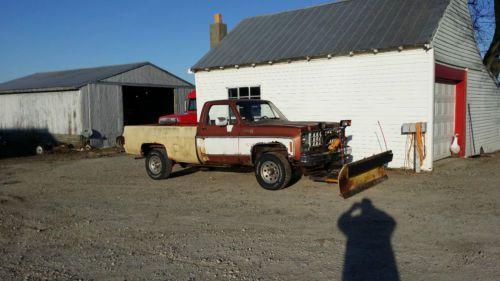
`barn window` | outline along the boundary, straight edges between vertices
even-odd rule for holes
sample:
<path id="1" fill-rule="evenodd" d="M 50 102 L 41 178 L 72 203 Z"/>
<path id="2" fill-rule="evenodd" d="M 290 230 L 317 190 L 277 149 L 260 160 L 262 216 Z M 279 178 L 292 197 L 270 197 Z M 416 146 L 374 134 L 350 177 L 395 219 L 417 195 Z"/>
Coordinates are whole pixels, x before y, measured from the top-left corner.
<path id="1" fill-rule="evenodd" d="M 228 95 L 229 99 L 252 99 L 257 100 L 261 99 L 261 91 L 260 86 L 256 86 L 254 87 L 244 87 L 232 88 L 228 88 Z"/>

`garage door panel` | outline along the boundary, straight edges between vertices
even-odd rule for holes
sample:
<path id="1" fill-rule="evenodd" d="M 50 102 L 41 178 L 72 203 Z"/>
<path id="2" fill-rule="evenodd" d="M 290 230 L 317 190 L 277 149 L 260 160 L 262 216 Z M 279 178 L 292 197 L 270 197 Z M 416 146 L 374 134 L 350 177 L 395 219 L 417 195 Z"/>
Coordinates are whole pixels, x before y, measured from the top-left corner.
<path id="1" fill-rule="evenodd" d="M 437 82 L 435 85 L 434 117 L 433 160 L 439 160 L 451 156 L 449 148 L 454 134 L 455 122 L 455 83 Z"/>

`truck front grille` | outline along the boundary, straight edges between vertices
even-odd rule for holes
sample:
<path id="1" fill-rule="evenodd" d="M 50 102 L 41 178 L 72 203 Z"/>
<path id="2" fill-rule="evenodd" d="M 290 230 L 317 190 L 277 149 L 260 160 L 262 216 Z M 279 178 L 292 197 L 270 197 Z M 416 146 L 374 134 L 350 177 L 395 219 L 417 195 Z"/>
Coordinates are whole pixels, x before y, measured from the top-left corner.
<path id="1" fill-rule="evenodd" d="M 323 144 L 323 139 L 321 130 L 316 132 L 312 132 L 311 135 L 311 147 L 315 147 L 320 146 Z"/>

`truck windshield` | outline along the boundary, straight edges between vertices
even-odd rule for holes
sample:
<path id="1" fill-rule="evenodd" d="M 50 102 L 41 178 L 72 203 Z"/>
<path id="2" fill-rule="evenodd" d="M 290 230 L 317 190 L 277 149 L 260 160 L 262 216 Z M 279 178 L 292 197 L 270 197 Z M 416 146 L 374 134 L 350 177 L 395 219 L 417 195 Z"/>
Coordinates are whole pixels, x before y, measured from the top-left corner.
<path id="1" fill-rule="evenodd" d="M 189 111 L 195 111 L 197 110 L 196 105 L 196 99 L 189 99 L 187 109 Z"/>
<path id="2" fill-rule="evenodd" d="M 249 100 L 247 101 L 240 101 L 236 102 L 237 109 L 243 122 L 249 123 L 264 122 L 271 119 L 278 120 L 287 120 L 285 116 L 269 101 L 255 100 Z"/>

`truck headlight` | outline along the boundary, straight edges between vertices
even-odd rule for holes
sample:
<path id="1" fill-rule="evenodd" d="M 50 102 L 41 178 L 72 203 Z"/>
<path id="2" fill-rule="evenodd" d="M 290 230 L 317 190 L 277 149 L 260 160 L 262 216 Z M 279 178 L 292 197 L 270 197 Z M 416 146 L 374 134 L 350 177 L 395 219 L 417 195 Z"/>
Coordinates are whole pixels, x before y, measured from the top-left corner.
<path id="1" fill-rule="evenodd" d="M 178 120 L 176 119 L 178 118 L 172 117 L 174 118 L 168 117 L 163 117 L 159 119 L 158 123 L 161 124 L 176 124 Z"/>

